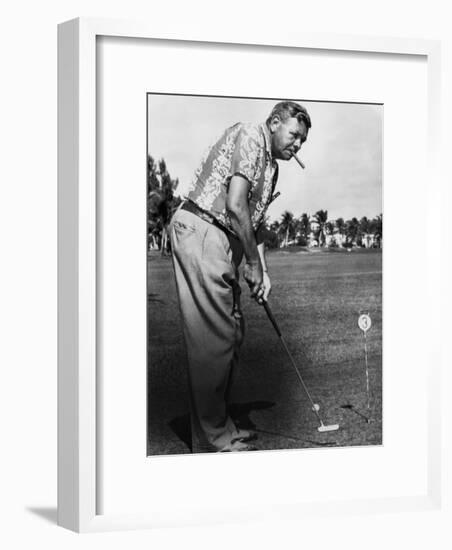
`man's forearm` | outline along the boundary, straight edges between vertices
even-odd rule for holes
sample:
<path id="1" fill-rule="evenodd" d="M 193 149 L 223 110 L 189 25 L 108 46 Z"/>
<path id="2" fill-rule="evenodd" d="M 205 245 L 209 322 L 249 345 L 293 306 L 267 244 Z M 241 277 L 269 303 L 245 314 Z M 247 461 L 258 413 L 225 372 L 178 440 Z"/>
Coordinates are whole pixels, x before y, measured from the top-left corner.
<path id="1" fill-rule="evenodd" d="M 265 272 L 267 271 L 267 267 L 265 254 L 264 233 L 263 227 L 262 224 L 258 230 L 257 229 L 256 235 L 256 239 L 258 251 L 263 271 Z"/>
<path id="2" fill-rule="evenodd" d="M 241 242 L 247 263 L 255 265 L 259 263 L 259 254 L 257 248 L 256 237 L 252 226 L 251 217 L 248 204 L 248 196 L 249 182 L 244 178 L 238 175 L 232 177 L 229 186 L 228 195 L 226 201 L 226 206 L 233 230 Z"/>
<path id="3" fill-rule="evenodd" d="M 257 263 L 260 259 L 254 231 L 252 225 L 249 209 L 247 204 L 243 204 L 231 202 L 228 206 L 228 213 L 230 218 L 232 229 L 239 239 L 243 247 L 246 260 L 249 263 Z"/>
<path id="4" fill-rule="evenodd" d="M 265 251 L 265 246 L 264 242 L 260 242 L 257 246 L 257 248 L 262 267 L 263 272 L 267 272 L 268 271 L 266 262 Z"/>
<path id="5" fill-rule="evenodd" d="M 259 255 L 262 268 L 263 276 L 263 282 L 262 287 L 264 291 L 262 297 L 261 295 L 257 302 L 261 304 L 267 301 L 272 287 L 270 278 L 268 272 L 267 264 L 265 254 L 265 244 L 263 238 L 263 231 L 259 230 L 256 235 L 257 243 L 257 247 Z"/>
<path id="6" fill-rule="evenodd" d="M 262 285 L 263 279 L 263 275 L 261 263 L 257 246 L 255 233 L 252 226 L 251 217 L 248 204 L 248 196 L 249 182 L 244 178 L 240 176 L 233 176 L 229 184 L 228 195 L 226 201 L 226 208 L 228 212 L 233 230 L 239 239 L 243 247 L 246 260 L 243 272 L 243 276 L 250 288 L 251 296 L 257 300 L 261 300 L 264 292 Z"/>

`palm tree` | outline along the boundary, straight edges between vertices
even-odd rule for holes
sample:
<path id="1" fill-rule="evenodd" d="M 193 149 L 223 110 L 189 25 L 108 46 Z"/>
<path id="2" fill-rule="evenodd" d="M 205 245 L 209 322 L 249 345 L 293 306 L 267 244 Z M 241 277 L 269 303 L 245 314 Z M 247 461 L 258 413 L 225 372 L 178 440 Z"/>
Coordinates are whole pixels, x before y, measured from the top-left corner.
<path id="1" fill-rule="evenodd" d="M 148 214 L 148 248 L 156 249 L 160 249 L 160 243 L 162 228 L 161 222 L 158 217 L 152 217 Z"/>
<path id="2" fill-rule="evenodd" d="M 341 217 L 340 217 L 336 219 L 335 223 L 338 233 L 340 237 L 340 243 L 342 246 L 343 241 L 343 237 L 345 233 L 345 222 L 343 218 Z"/>
<path id="3" fill-rule="evenodd" d="M 277 233 L 278 233 L 280 229 L 280 225 L 279 221 L 276 220 L 271 223 L 269 228 L 273 231 Z"/>
<path id="4" fill-rule="evenodd" d="M 358 239 L 359 239 L 361 245 L 363 244 L 363 240 L 364 236 L 369 234 L 370 232 L 370 222 L 366 216 L 365 216 L 360 219 L 359 224 L 359 235 Z"/>
<path id="5" fill-rule="evenodd" d="M 328 218 L 328 214 L 327 210 L 318 210 L 314 216 L 315 219 L 319 225 L 319 246 L 324 246 L 326 241 L 325 236 L 325 225 L 327 222 Z"/>
<path id="6" fill-rule="evenodd" d="M 382 245 L 383 233 L 383 214 L 381 214 L 377 216 L 372 221 L 373 226 L 374 224 L 374 231 L 375 241 L 380 249 Z"/>
<path id="7" fill-rule="evenodd" d="M 295 222 L 295 229 L 298 239 L 298 243 L 304 246 L 307 244 L 310 230 L 310 225 L 309 216 L 304 212 Z"/>
<path id="8" fill-rule="evenodd" d="M 324 228 L 326 235 L 332 236 L 334 232 L 334 223 L 331 221 L 327 221 L 325 224 Z M 334 239 L 330 239 L 329 244 L 329 246 L 336 244 Z"/>
<path id="9" fill-rule="evenodd" d="M 276 236 L 276 246 L 280 248 L 281 243 L 280 232 L 281 234 L 280 227 L 280 222 L 276 220 L 271 223 L 269 228 L 271 232 L 275 234 Z"/>
<path id="10" fill-rule="evenodd" d="M 286 233 L 283 241 L 282 246 L 288 246 L 289 238 L 291 233 L 293 233 L 294 227 L 294 216 L 290 211 L 286 211 L 282 213 L 279 231 Z"/>
<path id="11" fill-rule="evenodd" d="M 359 233 L 359 222 L 356 217 L 351 218 L 353 219 L 347 221 L 346 224 L 346 240 L 349 245 L 356 243 L 357 238 Z"/>
<path id="12" fill-rule="evenodd" d="M 148 196 L 153 190 L 158 190 L 160 187 L 160 183 L 159 179 L 157 175 L 158 171 L 158 168 L 152 156 L 148 154 L 147 173 Z"/>
<path id="13" fill-rule="evenodd" d="M 152 157 L 149 154 L 148 159 L 148 217 L 149 239 L 156 243 L 156 236 L 160 234 L 160 248 L 162 256 L 166 253 L 168 246 L 168 233 L 167 229 L 173 213 L 180 202 L 180 198 L 174 196 L 174 190 L 178 184 L 178 180 L 172 180 L 166 166 L 165 160 L 161 159 L 157 165 Z"/>
<path id="14" fill-rule="evenodd" d="M 333 233 L 334 229 L 334 223 L 331 221 L 327 221 L 324 226 L 325 232 L 326 234 L 330 235 Z"/>
<path id="15" fill-rule="evenodd" d="M 279 245 L 279 238 L 277 229 L 279 225 L 278 222 L 271 223 L 268 215 L 265 215 L 264 219 L 259 228 L 260 236 L 265 245 L 265 248 L 270 249 L 277 248 Z"/>
<path id="16" fill-rule="evenodd" d="M 173 187 L 173 183 L 167 169 L 164 159 L 161 159 L 159 163 L 159 173 L 161 180 L 161 187 L 160 191 L 162 199 L 160 214 L 162 222 L 162 233 L 161 252 L 163 256 L 166 252 L 168 247 L 168 227 L 172 214 Z"/>

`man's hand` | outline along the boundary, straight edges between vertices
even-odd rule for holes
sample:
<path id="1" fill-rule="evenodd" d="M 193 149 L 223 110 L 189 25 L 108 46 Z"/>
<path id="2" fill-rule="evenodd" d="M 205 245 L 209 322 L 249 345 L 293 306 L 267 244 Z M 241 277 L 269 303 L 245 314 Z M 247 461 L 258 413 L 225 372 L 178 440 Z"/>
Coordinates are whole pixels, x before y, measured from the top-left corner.
<path id="1" fill-rule="evenodd" d="M 272 288 L 270 279 L 268 274 L 269 273 L 265 271 L 263 274 L 263 290 L 264 290 L 261 302 L 258 303 L 263 304 L 261 303 L 266 302 L 268 298 Z"/>
<path id="2" fill-rule="evenodd" d="M 263 281 L 263 274 L 262 267 L 260 261 L 255 262 L 246 262 L 244 268 L 244 278 L 250 288 L 251 297 L 255 298 L 258 302 L 264 294 Z"/>
<path id="3" fill-rule="evenodd" d="M 266 302 L 271 291 L 271 282 L 267 272 L 263 272 L 263 282 L 261 288 L 262 292 L 260 292 L 256 298 L 256 301 L 261 305 L 262 305 Z"/>

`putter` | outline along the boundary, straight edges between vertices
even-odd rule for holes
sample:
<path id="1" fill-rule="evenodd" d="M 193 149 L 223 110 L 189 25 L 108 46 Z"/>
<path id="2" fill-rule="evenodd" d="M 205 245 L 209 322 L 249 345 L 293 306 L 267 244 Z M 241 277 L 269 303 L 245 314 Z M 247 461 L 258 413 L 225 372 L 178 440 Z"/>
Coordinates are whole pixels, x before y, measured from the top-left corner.
<path id="1" fill-rule="evenodd" d="M 319 405 L 314 402 L 301 375 L 289 350 L 274 316 L 267 302 L 264 302 L 263 305 L 268 317 L 272 324 L 286 352 L 295 371 L 302 386 L 312 405 L 312 410 L 316 416 L 320 424 L 321 425 L 317 428 L 319 432 L 324 432 L 335 431 L 339 429 L 339 424 L 325 425 L 319 413 Z"/>

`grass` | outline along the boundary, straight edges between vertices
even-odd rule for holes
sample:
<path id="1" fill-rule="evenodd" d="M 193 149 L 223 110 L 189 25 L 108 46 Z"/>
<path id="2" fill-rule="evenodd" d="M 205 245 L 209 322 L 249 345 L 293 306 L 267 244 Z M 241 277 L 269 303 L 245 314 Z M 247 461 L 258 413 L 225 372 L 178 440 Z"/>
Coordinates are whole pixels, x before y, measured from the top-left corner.
<path id="1" fill-rule="evenodd" d="M 246 320 L 246 337 L 242 351 L 240 368 L 236 375 L 232 397 L 234 414 L 241 426 L 255 429 L 259 437 L 257 443 L 258 450 L 361 445 L 377 445 L 382 443 L 382 297 L 381 250 L 368 250 L 308 252 L 304 249 L 295 247 L 268 253 L 268 262 L 273 288 L 269 302 L 289 348 L 315 401 L 321 405 L 320 413 L 326 423 L 340 423 L 340 431 L 321 434 L 316 430 L 318 424 L 294 371 L 262 307 L 249 298 L 246 285 L 242 284 L 242 307 Z M 171 261 L 156 255 L 149 260 L 149 297 L 148 454 L 177 454 L 189 452 L 189 425 L 185 353 Z M 372 319 L 372 327 L 367 334 L 371 401 L 371 412 L 367 411 L 366 380 L 364 358 L 364 339 L 357 323 L 359 312 L 368 311 Z M 371 416 L 371 422 L 367 423 L 365 416 Z"/>

